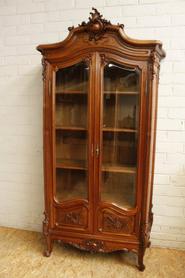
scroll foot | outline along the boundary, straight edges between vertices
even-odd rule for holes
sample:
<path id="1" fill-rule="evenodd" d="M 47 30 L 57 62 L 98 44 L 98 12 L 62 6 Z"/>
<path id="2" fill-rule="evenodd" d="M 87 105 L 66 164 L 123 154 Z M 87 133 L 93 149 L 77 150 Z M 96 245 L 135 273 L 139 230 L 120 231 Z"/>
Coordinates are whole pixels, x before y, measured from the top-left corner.
<path id="1" fill-rule="evenodd" d="M 145 270 L 145 266 L 143 262 L 145 250 L 144 248 L 140 248 L 139 252 L 138 253 L 138 267 L 139 271 L 144 271 Z"/>

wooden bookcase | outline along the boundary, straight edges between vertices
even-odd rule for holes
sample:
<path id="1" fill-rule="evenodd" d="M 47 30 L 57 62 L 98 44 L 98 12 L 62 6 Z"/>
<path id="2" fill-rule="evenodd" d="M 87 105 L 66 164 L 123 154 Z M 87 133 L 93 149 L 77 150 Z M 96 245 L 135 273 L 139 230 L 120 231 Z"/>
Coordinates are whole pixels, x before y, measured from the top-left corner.
<path id="1" fill-rule="evenodd" d="M 149 245 L 149 238 L 153 218 L 152 209 L 152 195 L 156 124 L 158 75 L 160 61 L 165 55 L 160 41 L 134 40 L 125 35 L 123 25 L 113 25 L 102 17 L 103 16 L 94 8 L 88 23 L 83 22 L 78 28 L 70 27 L 68 37 L 62 42 L 45 45 L 39 45 L 36 49 L 42 53 L 44 93 L 44 166 L 45 188 L 45 218 L 43 222 L 43 230 L 46 241 L 45 255 L 50 256 L 54 240 L 59 240 L 73 245 L 79 248 L 95 252 L 109 252 L 117 250 L 131 250 L 138 254 L 138 269 L 144 270 L 143 258 L 145 250 Z"/>

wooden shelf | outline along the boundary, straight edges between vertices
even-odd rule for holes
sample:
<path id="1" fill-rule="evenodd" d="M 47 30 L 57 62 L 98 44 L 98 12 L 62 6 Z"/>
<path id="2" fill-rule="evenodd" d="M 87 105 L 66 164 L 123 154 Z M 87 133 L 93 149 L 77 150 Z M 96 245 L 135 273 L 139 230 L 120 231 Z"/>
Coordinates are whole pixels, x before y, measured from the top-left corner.
<path id="1" fill-rule="evenodd" d="M 102 129 L 104 130 L 102 131 L 107 132 L 124 132 L 133 133 L 137 133 L 137 130 L 136 129 L 122 128 L 114 128 L 106 127 Z"/>
<path id="2" fill-rule="evenodd" d="M 104 94 L 114 94 L 129 95 L 137 95 L 139 94 L 138 91 L 104 91 Z M 56 95 L 65 94 L 86 94 L 87 96 L 88 92 L 86 91 L 82 91 L 74 90 L 76 91 L 66 90 L 62 90 L 60 91 L 56 91 Z"/>
<path id="3" fill-rule="evenodd" d="M 56 95 L 65 94 L 87 94 L 87 91 L 75 90 L 59 90 L 61 91 L 56 91 Z"/>
<path id="4" fill-rule="evenodd" d="M 84 127 L 69 126 L 61 126 L 57 125 L 55 128 L 57 129 L 55 130 L 62 130 L 77 131 L 84 131 L 88 130 Z"/>
<path id="5" fill-rule="evenodd" d="M 116 91 L 104 91 L 104 94 L 114 94 L 117 95 L 115 94 L 128 95 L 138 95 L 139 94 L 138 91 L 118 91 L 114 90 Z"/>
<path id="6" fill-rule="evenodd" d="M 56 168 L 68 169 L 83 170 L 87 170 L 86 164 L 85 161 L 79 160 L 68 160 L 60 159 L 56 159 Z"/>
<path id="7" fill-rule="evenodd" d="M 113 164 L 104 163 L 102 166 L 102 171 L 104 172 L 108 172 L 123 173 L 128 173 L 135 174 L 136 172 L 136 167 L 128 166 L 124 166 L 119 164 L 111 165 Z"/>

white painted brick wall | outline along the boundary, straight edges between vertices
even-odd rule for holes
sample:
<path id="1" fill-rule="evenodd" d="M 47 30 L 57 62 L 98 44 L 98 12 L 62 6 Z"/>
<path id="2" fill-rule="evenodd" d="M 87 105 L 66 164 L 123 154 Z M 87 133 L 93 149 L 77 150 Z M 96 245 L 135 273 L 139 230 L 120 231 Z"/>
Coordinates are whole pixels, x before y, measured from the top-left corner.
<path id="1" fill-rule="evenodd" d="M 159 91 L 159 104 L 156 157 L 153 206 L 154 216 L 154 222 L 152 232 L 152 245 L 185 249 L 185 91 L 184 87 L 185 83 L 185 0 L 66 0 L 0 0 L 0 146 L 0 225 L 23 228 L 33 230 L 41 230 L 41 226 L 43 207 L 43 181 L 42 158 L 42 85 L 40 55 L 34 48 L 41 43 L 51 43 L 64 39 L 67 34 L 67 27 L 87 19 L 92 6 L 98 7 L 107 19 L 111 19 L 113 23 L 124 23 L 126 32 L 130 37 L 145 39 L 160 39 L 164 44 L 167 55 L 166 59 L 162 62 L 161 69 Z"/>

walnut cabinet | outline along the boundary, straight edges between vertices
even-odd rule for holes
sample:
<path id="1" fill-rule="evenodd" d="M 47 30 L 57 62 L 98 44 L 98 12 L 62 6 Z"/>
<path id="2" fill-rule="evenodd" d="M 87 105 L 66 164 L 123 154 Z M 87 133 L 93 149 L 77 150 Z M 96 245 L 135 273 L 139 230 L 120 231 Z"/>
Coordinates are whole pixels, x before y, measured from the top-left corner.
<path id="1" fill-rule="evenodd" d="M 44 93 L 44 123 L 43 127 L 44 139 L 45 218 L 43 224 L 43 232 L 46 239 L 46 246 L 45 255 L 50 256 L 54 240 L 60 240 L 82 249 L 94 252 L 111 252 L 117 250 L 126 250 L 136 252 L 138 256 L 138 269 L 144 270 L 143 258 L 146 247 L 150 244 L 149 238 L 153 218 L 152 209 L 152 192 L 155 144 L 157 101 L 157 91 L 159 75 L 159 62 L 165 55 L 160 41 L 137 40 L 127 37 L 121 24 L 113 25 L 102 17 L 94 7 L 88 22 L 83 22 L 76 28 L 70 27 L 68 36 L 64 41 L 52 44 L 40 45 L 36 49 L 42 53 Z"/>

